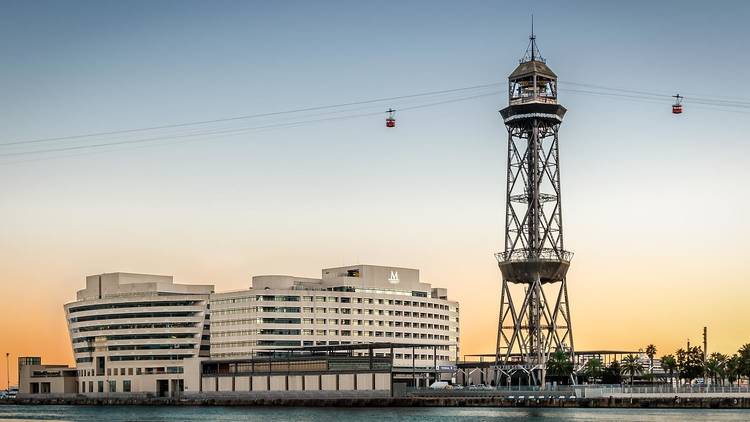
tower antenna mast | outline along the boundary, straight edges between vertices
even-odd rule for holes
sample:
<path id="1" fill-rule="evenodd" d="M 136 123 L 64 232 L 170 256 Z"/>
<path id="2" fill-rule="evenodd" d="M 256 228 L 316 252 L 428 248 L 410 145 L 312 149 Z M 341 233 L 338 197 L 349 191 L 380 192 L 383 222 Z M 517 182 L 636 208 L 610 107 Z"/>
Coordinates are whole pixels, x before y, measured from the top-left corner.
<path id="1" fill-rule="evenodd" d="M 534 16 L 532 13 L 531 18 L 531 33 L 530 40 L 532 44 L 531 55 L 531 60 L 534 61 L 535 59 L 535 48 L 534 48 L 536 44 L 535 42 L 534 25 Z"/>

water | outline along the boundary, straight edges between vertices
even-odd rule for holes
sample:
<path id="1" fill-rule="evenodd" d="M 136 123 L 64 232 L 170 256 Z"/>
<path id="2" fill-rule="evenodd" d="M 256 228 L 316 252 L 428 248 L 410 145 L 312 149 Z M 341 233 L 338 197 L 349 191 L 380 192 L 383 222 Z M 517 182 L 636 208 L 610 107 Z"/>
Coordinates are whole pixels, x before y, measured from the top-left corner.
<path id="1" fill-rule="evenodd" d="M 331 408 L 275 407 L 210 407 L 126 406 L 0 406 L 0 421 L 96 421 L 119 422 L 152 421 L 162 422 L 183 421 L 242 421 L 275 422 L 297 421 L 326 422 L 412 421 L 416 422 L 479 421 L 519 421 L 531 418 L 546 422 L 565 421 L 647 421 L 659 422 L 692 420 L 713 421 L 750 421 L 750 410 L 665 409 L 596 409 L 548 408 L 540 409 L 518 408 Z"/>

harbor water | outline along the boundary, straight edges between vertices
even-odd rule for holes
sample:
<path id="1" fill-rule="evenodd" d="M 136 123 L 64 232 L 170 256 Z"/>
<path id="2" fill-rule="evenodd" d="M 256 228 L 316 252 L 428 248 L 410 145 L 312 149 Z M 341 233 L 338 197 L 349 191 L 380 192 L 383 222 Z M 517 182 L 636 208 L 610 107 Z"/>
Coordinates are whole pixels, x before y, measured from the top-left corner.
<path id="1" fill-rule="evenodd" d="M 676 409 L 591 409 L 569 408 L 480 408 L 464 407 L 460 408 L 430 407 L 354 408 L 266 407 L 222 407 L 152 406 L 59 406 L 45 405 L 31 406 L 5 405 L 0 407 L 0 421 L 96 421 L 119 422 L 152 421 L 164 422 L 191 421 L 201 422 L 214 421 L 246 421 L 271 422 L 304 421 L 316 422 L 353 421 L 359 422 L 380 421 L 444 422 L 451 421 L 507 421 L 538 420 L 547 422 L 566 421 L 650 421 L 659 422 L 692 420 L 713 421 L 750 421 L 750 410 Z"/>

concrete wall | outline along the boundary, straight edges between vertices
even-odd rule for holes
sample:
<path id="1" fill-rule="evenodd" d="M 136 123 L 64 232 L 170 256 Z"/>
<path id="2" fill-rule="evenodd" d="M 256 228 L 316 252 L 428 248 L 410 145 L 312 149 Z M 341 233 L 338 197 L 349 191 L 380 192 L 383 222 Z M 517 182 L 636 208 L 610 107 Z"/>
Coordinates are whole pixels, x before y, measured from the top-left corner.
<path id="1" fill-rule="evenodd" d="M 49 387 L 49 391 L 45 394 L 73 394 L 78 392 L 77 378 L 73 375 L 68 375 L 70 368 L 66 365 L 21 365 L 19 376 L 19 394 L 32 394 L 33 389 L 31 384 L 37 384 L 40 394 L 43 388 Z M 40 371 L 46 371 L 49 373 L 59 373 L 59 376 L 33 376 L 34 372 Z"/>
<path id="2" fill-rule="evenodd" d="M 304 375 L 300 374 L 284 375 L 231 376 L 204 376 L 201 381 L 202 389 L 200 394 L 209 393 L 247 393 L 270 392 L 291 392 L 316 391 L 325 392 L 382 391 L 391 392 L 391 373 L 343 373 L 341 374 L 326 374 Z"/>

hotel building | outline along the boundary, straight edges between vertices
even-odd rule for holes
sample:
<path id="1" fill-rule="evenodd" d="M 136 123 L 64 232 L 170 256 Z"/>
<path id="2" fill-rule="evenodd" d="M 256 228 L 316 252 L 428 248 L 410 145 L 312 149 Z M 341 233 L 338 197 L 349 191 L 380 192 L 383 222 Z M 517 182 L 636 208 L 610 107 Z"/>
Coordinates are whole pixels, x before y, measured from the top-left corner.
<path id="1" fill-rule="evenodd" d="M 257 359 L 275 358 L 274 351 L 303 347 L 324 348 L 333 354 L 314 384 L 311 378 L 302 390 L 309 390 L 313 384 L 322 390 L 335 385 L 337 390 L 390 390 L 392 384 L 382 372 L 391 372 L 395 382 L 416 382 L 414 368 L 419 368 L 427 377 L 454 372 L 459 350 L 459 305 L 448 299 L 446 290 L 421 282 L 417 269 L 363 265 L 323 269 L 321 279 L 274 275 L 253 277 L 251 288 L 241 291 L 214 294 L 213 285 L 175 284 L 171 276 L 118 273 L 87 276 L 85 289 L 77 291 L 77 300 L 64 305 L 76 366 L 71 369 L 29 361 L 20 381 L 25 394 L 80 394 L 101 398 L 138 395 L 173 396 L 227 391 L 226 378 L 211 384 L 212 376 L 226 377 L 223 368 L 230 367 L 237 371 L 250 365 L 257 379 L 250 390 L 279 388 L 275 369 L 262 372 L 262 365 L 250 363 Z M 284 386 L 293 389 L 296 378 L 286 369 Z M 246 380 L 241 376 L 232 381 L 230 392 Z"/>
<path id="2" fill-rule="evenodd" d="M 198 358 L 209 356 L 209 324 L 208 301 L 214 289 L 212 285 L 196 285 L 174 284 L 171 276 L 113 273 L 86 277 L 86 288 L 77 292 L 77 300 L 64 306 L 78 374 L 78 394 L 104 396 L 122 393 L 149 393 L 161 396 L 174 395 L 186 390 L 185 375 L 197 365 Z"/>
<path id="3" fill-rule="evenodd" d="M 272 349 L 302 346 L 331 346 L 388 342 L 425 345 L 424 348 L 394 350 L 394 366 L 418 366 L 451 365 L 457 361 L 459 338 L 459 304 L 448 299 L 446 289 L 436 288 L 419 280 L 419 271 L 415 269 L 366 265 L 323 269 L 321 279 L 280 275 L 254 276 L 249 290 L 211 294 L 211 359 L 232 359 L 269 354 Z"/>

